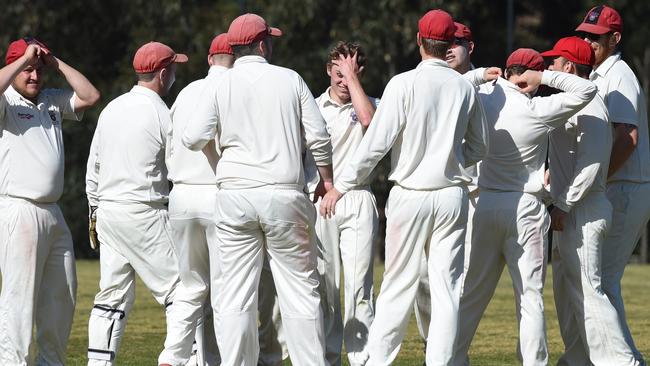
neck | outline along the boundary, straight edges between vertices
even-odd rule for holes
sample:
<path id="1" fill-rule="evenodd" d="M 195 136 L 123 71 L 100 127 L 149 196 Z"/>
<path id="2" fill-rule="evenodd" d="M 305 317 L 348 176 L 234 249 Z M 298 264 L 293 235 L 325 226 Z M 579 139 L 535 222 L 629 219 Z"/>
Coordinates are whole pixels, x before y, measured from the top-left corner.
<path id="1" fill-rule="evenodd" d="M 150 82 L 140 81 L 138 81 L 137 85 L 151 90 L 153 91 L 160 96 L 162 96 L 163 95 L 161 85 L 155 81 L 157 80 L 154 80 Z"/>
<path id="2" fill-rule="evenodd" d="M 472 65 L 468 62 L 461 65 L 459 65 L 457 69 L 455 70 L 461 74 L 464 74 L 470 70 L 470 65 Z"/>

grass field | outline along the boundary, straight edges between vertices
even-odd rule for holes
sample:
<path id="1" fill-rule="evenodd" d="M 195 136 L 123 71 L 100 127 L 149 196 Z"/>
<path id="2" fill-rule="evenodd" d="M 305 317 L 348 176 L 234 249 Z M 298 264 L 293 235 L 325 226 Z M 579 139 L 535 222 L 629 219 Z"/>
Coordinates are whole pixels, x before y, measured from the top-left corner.
<path id="1" fill-rule="evenodd" d="M 517 329 L 514 311 L 514 303 L 509 277 L 506 272 L 502 277 L 495 296 L 482 320 L 470 351 L 472 365 L 517 365 L 516 353 Z M 131 315 L 117 360 L 117 365 L 154 365 L 162 348 L 165 326 L 162 308 L 156 303 L 146 288 L 138 280 L 137 299 Z M 650 357 L 650 289 L 650 266 L 631 265 L 627 268 L 623 283 L 625 302 L 629 321 L 637 346 L 646 356 Z M 94 295 L 97 290 L 99 275 L 98 261 L 77 261 L 79 284 L 78 299 L 73 328 L 68 349 L 68 365 L 85 365 L 87 344 L 87 323 Z M 551 363 L 555 364 L 563 348 L 554 308 L 550 268 L 548 269 L 545 296 L 546 314 Z M 424 357 L 422 344 L 413 317 L 408 332 L 395 365 L 422 365 Z M 379 264 L 376 268 L 376 288 L 378 290 L 384 267 Z"/>

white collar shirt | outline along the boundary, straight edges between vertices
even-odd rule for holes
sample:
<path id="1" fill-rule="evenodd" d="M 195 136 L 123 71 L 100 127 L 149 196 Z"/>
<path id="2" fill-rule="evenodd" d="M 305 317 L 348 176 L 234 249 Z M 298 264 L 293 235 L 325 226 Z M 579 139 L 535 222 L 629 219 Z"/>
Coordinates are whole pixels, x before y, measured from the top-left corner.
<path id="1" fill-rule="evenodd" d="M 549 138 L 549 165 L 551 180 L 551 195 L 555 206 L 567 212 L 581 200 L 591 192 L 605 192 L 612 140 L 612 133 L 608 120 L 607 109 L 601 97 L 597 95 L 592 101 L 564 124 L 551 132 Z"/>
<path id="2" fill-rule="evenodd" d="M 599 92 L 607 107 L 611 123 L 623 123 L 636 126 L 638 133 L 637 146 L 623 165 L 609 178 L 609 182 L 625 181 L 639 183 L 650 182 L 650 141 L 648 128 L 647 109 L 645 95 L 636 77 L 626 62 L 621 59 L 620 52 L 608 57 L 590 76 L 591 80 L 598 86 Z"/>
<path id="3" fill-rule="evenodd" d="M 182 140 L 184 145 L 194 150 L 202 149 L 216 135 L 221 154 L 216 173 L 218 186 L 222 189 L 243 189 L 270 186 L 304 190 L 305 184 L 303 165 L 303 151 L 310 150 L 317 166 L 331 165 L 331 145 L 324 121 L 312 95 L 304 81 L 295 71 L 270 64 L 261 56 L 245 56 L 235 60 L 234 67 L 220 78 L 218 83 L 210 84 L 199 99 L 197 109 L 184 132 Z M 217 131 L 213 135 L 205 131 Z"/>
<path id="4" fill-rule="evenodd" d="M 391 170 L 388 179 L 407 189 L 418 190 L 434 190 L 456 185 L 465 185 L 472 180 L 463 168 L 480 160 L 485 154 L 488 143 L 487 129 L 482 107 L 473 86 L 443 60 L 430 59 L 423 61 L 413 70 L 397 75 L 391 79 L 385 89 L 382 100 L 362 141 L 335 184 L 338 191 L 345 192 L 366 182 L 376 165 L 392 147 Z"/>
<path id="5" fill-rule="evenodd" d="M 36 104 L 19 94 L 13 87 L 9 86 L 5 92 L 0 95 L 0 196 L 8 196 L 26 199 L 41 203 L 55 203 L 62 195 L 64 179 L 64 149 L 61 124 L 63 119 L 80 121 L 84 113 L 74 113 L 74 93 L 70 90 L 48 89 L 42 90 L 38 96 Z"/>
<path id="6" fill-rule="evenodd" d="M 167 133 L 171 122 L 170 111 L 158 94 L 147 88 L 136 85 L 128 92 L 116 98 L 105 107 L 100 116 L 91 145 L 86 174 L 86 191 L 89 203 L 96 206 L 103 201 L 125 203 L 164 203 L 168 200 L 169 185 L 164 159 Z"/>
<path id="7" fill-rule="evenodd" d="M 327 125 L 327 131 L 331 138 L 334 181 L 335 183 L 359 145 L 366 130 L 360 122 L 355 111 L 351 101 L 345 104 L 339 104 L 331 98 L 330 94 L 331 86 L 316 99 L 320 111 L 324 118 Z M 367 97 L 376 108 L 379 103 L 379 98 Z M 367 182 L 362 182 L 363 186 L 367 185 Z"/>
<path id="8" fill-rule="evenodd" d="M 541 83 L 564 91 L 547 97 L 530 97 L 521 93 L 519 87 L 500 77 L 495 85 L 491 83 L 479 93 L 485 109 L 491 142 L 487 156 L 481 161 L 478 183 L 480 189 L 514 192 L 523 192 L 542 196 L 544 168 L 547 154 L 548 134 L 552 129 L 563 125 L 568 119 L 591 101 L 596 93 L 596 86 L 589 81 L 567 73 L 544 71 Z"/>
<path id="9" fill-rule="evenodd" d="M 200 151 L 193 151 L 184 146 L 181 141 L 183 133 L 189 120 L 196 109 L 198 99 L 207 83 L 215 83 L 222 74 L 226 72 L 228 68 L 216 65 L 210 67 L 207 77 L 193 82 L 188 85 L 180 91 L 171 109 L 172 122 L 167 138 L 166 164 L 168 171 L 168 179 L 175 184 L 207 184 L 216 185 L 215 171 L 218 158 L 218 147 L 213 143 L 208 144 Z"/>

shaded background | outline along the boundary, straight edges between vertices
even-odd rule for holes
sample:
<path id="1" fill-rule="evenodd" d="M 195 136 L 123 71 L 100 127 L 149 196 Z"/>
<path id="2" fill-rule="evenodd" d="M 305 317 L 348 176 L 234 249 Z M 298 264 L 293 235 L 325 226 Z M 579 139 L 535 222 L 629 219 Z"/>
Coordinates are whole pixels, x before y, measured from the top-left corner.
<path id="1" fill-rule="evenodd" d="M 87 156 L 98 115 L 108 102 L 131 88 L 135 81 L 131 63 L 134 52 L 141 45 L 152 40 L 160 41 L 189 56 L 191 60 L 178 68 L 176 83 L 166 101 L 170 107 L 177 93 L 191 81 L 204 77 L 207 71 L 207 50 L 214 35 L 226 31 L 231 21 L 241 13 L 254 12 L 263 16 L 270 25 L 281 28 L 285 35 L 274 42 L 273 63 L 294 69 L 301 74 L 316 97 L 328 86 L 329 80 L 325 72 L 325 63 L 329 48 L 337 41 L 344 39 L 358 41 L 365 47 L 369 59 L 363 81 L 367 95 L 380 96 L 388 80 L 396 74 L 414 68 L 420 60 L 415 41 L 418 20 L 428 9 L 441 8 L 472 29 L 476 47 L 471 61 L 478 66 L 503 66 L 510 51 L 519 47 L 531 47 L 541 51 L 548 49 L 561 37 L 571 35 L 591 7 L 603 3 L 586 0 L 565 1 L 555 0 L 493 0 L 440 1 L 376 0 L 341 1 L 323 0 L 205 1 L 164 0 L 160 1 L 132 0 L 55 0 L 17 1 L 3 0 L 0 6 L 0 50 L 3 56 L 10 41 L 30 34 L 45 42 L 56 55 L 86 75 L 102 93 L 100 105 L 86 112 L 83 123 L 64 122 L 64 137 L 66 152 L 65 190 L 60 203 L 74 237 L 77 257 L 94 257 L 87 240 L 87 206 L 84 181 Z M 646 92 L 646 99 L 650 85 L 650 23 L 650 0 L 627 1 L 622 0 L 604 2 L 619 11 L 623 19 L 623 35 L 621 45 L 623 56 L 635 72 Z M 381 211 L 390 188 L 386 181 L 389 165 L 386 158 L 377 169 L 373 188 Z M 46 81 L 49 87 L 65 86 L 64 81 L 59 75 L 51 74 Z M 647 238 L 641 256 L 647 258 Z"/>

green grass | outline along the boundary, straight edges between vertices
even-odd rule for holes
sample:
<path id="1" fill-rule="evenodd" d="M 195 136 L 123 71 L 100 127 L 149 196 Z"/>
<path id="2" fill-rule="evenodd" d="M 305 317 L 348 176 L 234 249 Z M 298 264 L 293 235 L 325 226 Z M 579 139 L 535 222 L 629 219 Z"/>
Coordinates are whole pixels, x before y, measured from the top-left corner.
<path id="1" fill-rule="evenodd" d="M 509 276 L 504 272 L 495 295 L 482 320 L 470 351 L 471 365 L 517 365 L 516 351 L 517 330 L 512 292 Z M 147 289 L 138 280 L 137 289 L 137 299 L 131 315 L 117 360 L 119 365 L 154 365 L 162 348 L 165 328 L 163 309 L 155 302 Z M 650 276 L 650 266 L 630 265 L 626 271 L 623 287 L 628 320 L 637 346 L 646 357 L 650 358 Z M 99 275 L 98 261 L 77 261 L 79 287 L 78 300 L 73 327 L 68 349 L 68 365 L 86 365 L 87 331 L 87 323 L 94 295 L 97 290 Z M 555 364 L 563 348 L 556 317 L 551 282 L 551 270 L 550 265 L 547 277 L 545 296 L 548 335 L 551 364 Z M 414 365 L 421 366 L 424 358 L 423 348 L 413 316 L 408 334 L 403 344 L 395 365 Z M 378 265 L 375 270 L 376 276 L 375 288 L 379 289 L 384 266 Z"/>

